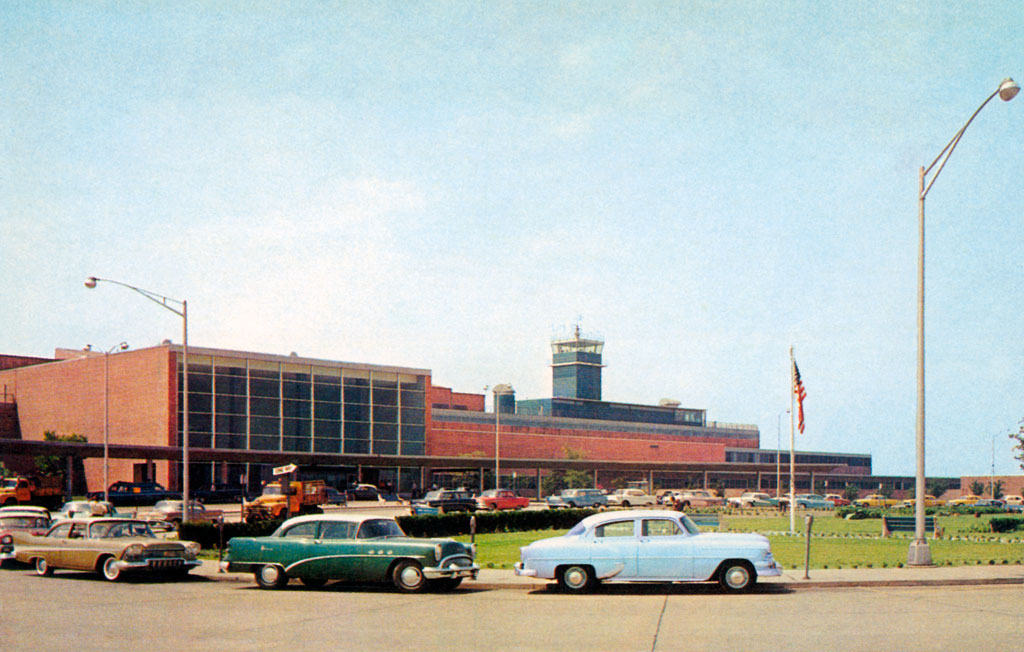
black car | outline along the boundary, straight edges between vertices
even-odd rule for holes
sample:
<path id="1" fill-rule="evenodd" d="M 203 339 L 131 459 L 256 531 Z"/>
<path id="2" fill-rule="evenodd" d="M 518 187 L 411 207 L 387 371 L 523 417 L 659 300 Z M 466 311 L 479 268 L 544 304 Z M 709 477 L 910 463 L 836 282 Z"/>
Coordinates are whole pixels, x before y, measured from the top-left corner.
<path id="1" fill-rule="evenodd" d="M 211 484 L 192 491 L 190 498 L 200 500 L 206 503 L 218 503 L 241 502 L 246 497 L 247 493 L 243 485 L 227 484 Z"/>
<path id="2" fill-rule="evenodd" d="M 339 491 L 333 487 L 327 486 L 325 490 L 324 502 L 321 504 L 338 505 L 347 505 L 347 494 Z"/>
<path id="3" fill-rule="evenodd" d="M 442 512 L 463 511 L 476 512 L 477 502 L 467 490 L 454 490 L 442 489 L 429 491 L 422 499 L 413 501 L 413 505 L 435 508 Z"/>
<path id="4" fill-rule="evenodd" d="M 346 490 L 347 500 L 351 501 L 358 500 L 378 500 L 380 496 L 378 488 L 370 484 L 358 484 Z"/>
<path id="5" fill-rule="evenodd" d="M 112 484 L 108 489 L 110 503 L 116 506 L 129 506 L 152 505 L 161 500 L 176 499 L 181 500 L 181 493 L 168 490 L 157 482 L 135 482 L 119 481 Z M 90 492 L 87 497 L 91 500 L 104 500 L 104 492 Z"/>

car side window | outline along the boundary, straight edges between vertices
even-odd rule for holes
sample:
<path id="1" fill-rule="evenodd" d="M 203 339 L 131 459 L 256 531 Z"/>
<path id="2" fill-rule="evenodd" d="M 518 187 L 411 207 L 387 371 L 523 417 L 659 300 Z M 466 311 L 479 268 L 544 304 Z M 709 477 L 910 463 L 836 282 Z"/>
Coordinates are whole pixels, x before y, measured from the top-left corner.
<path id="1" fill-rule="evenodd" d="M 48 536 L 55 538 L 67 538 L 71 530 L 71 523 L 67 523 L 56 527 L 49 532 Z"/>
<path id="2" fill-rule="evenodd" d="M 298 524 L 285 531 L 283 536 L 289 538 L 314 538 L 317 532 L 318 522 L 307 522 Z"/>
<path id="3" fill-rule="evenodd" d="M 643 536 L 647 537 L 670 536 L 677 536 L 682 533 L 674 521 L 662 519 L 644 519 L 642 525 Z"/>
<path id="4" fill-rule="evenodd" d="M 320 539 L 349 539 L 354 538 L 355 524 L 346 522 L 325 522 L 321 524 Z"/>
<path id="5" fill-rule="evenodd" d="M 631 520 L 627 521 L 621 521 L 608 523 L 595 528 L 595 538 L 625 537 L 630 537 L 634 536 L 634 522 Z"/>
<path id="6" fill-rule="evenodd" d="M 73 524 L 72 529 L 69 535 L 69 538 L 84 538 L 86 534 L 86 529 L 84 524 L 80 523 L 75 523 L 77 524 Z"/>

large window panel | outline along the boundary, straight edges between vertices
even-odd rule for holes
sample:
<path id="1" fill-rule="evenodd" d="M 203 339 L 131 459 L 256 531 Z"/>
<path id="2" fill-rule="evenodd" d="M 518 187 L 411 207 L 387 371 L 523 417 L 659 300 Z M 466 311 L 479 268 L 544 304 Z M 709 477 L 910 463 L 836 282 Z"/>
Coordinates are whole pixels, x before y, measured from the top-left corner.
<path id="1" fill-rule="evenodd" d="M 369 440 L 357 439 L 352 439 L 346 438 L 344 441 L 344 452 L 348 454 L 368 454 L 370 451 L 370 444 Z"/>
<path id="2" fill-rule="evenodd" d="M 401 454 L 406 455 L 425 455 L 425 444 L 422 442 L 411 442 L 403 441 L 401 444 Z"/>
<path id="3" fill-rule="evenodd" d="M 338 403 L 333 403 L 319 402 L 319 401 L 314 404 L 314 415 L 316 419 L 339 420 L 341 419 L 341 405 Z"/>
<path id="4" fill-rule="evenodd" d="M 387 440 L 398 441 L 398 424 L 380 423 L 373 423 L 373 440 Z"/>
<path id="5" fill-rule="evenodd" d="M 398 406 L 398 393 L 396 389 L 387 389 L 374 387 L 372 393 L 373 403 L 377 405 Z"/>
<path id="6" fill-rule="evenodd" d="M 217 433 L 215 436 L 215 447 L 223 449 L 246 449 L 246 436 L 243 434 L 231 434 Z"/>
<path id="7" fill-rule="evenodd" d="M 189 438 L 189 446 L 193 448 L 212 448 L 212 434 L 208 433 L 209 432 L 199 433 L 193 431 Z"/>
<path id="8" fill-rule="evenodd" d="M 286 437 L 300 437 L 308 439 L 311 435 L 311 421 L 307 419 L 298 419 L 286 418 L 282 420 L 282 434 Z"/>
<path id="9" fill-rule="evenodd" d="M 311 385 L 306 383 L 283 380 L 281 391 L 284 398 L 309 400 L 311 397 Z"/>
<path id="10" fill-rule="evenodd" d="M 340 385 L 327 385 L 318 383 L 313 385 L 313 398 L 318 402 L 340 402 L 341 398 L 341 389 Z"/>
<path id="11" fill-rule="evenodd" d="M 211 394 L 202 394 L 189 391 L 189 408 L 190 414 L 197 413 L 197 412 L 208 413 L 212 412 L 213 398 Z"/>
<path id="12" fill-rule="evenodd" d="M 254 450 L 279 450 L 279 439 L 277 436 L 259 435 L 252 435 L 250 438 L 250 448 Z"/>
<path id="13" fill-rule="evenodd" d="M 246 415 L 247 411 L 247 407 L 248 401 L 245 396 L 235 396 L 218 394 L 216 397 L 216 412 L 220 414 Z"/>
<path id="14" fill-rule="evenodd" d="M 244 415 L 224 415 L 218 414 L 215 419 L 216 433 L 237 434 L 246 435 L 247 419 Z"/>
<path id="15" fill-rule="evenodd" d="M 279 399 L 273 398 L 250 398 L 249 405 L 250 414 L 254 416 L 266 416 L 277 417 L 280 413 L 280 403 Z"/>
<path id="16" fill-rule="evenodd" d="M 421 392 L 425 391 L 425 377 L 421 376 L 406 374 L 399 374 L 399 386 L 404 391 L 412 390 Z"/>
<path id="17" fill-rule="evenodd" d="M 342 452 L 342 440 L 338 438 L 333 438 L 319 437 L 313 439 L 313 451 L 320 453 L 338 453 Z"/>
<path id="18" fill-rule="evenodd" d="M 189 379 L 189 392 L 212 393 L 213 388 L 212 377 L 210 374 L 200 373 L 195 373 L 190 370 Z"/>
<path id="19" fill-rule="evenodd" d="M 341 437 L 341 422 L 334 420 L 324 420 L 317 418 L 314 422 L 314 437 Z"/>
<path id="20" fill-rule="evenodd" d="M 304 401 L 286 399 L 282 401 L 282 417 L 301 418 L 309 419 L 311 416 L 311 404 L 308 400 Z"/>
<path id="21" fill-rule="evenodd" d="M 397 455 L 398 447 L 398 441 L 374 440 L 373 445 L 373 454 L 378 455 Z"/>
<path id="22" fill-rule="evenodd" d="M 425 427 L 421 426 L 409 426 L 403 425 L 401 429 L 401 438 L 403 441 L 418 442 L 425 442 Z"/>
<path id="23" fill-rule="evenodd" d="M 393 423 L 397 423 L 398 419 L 398 409 L 394 407 L 389 407 L 378 405 L 373 405 L 373 422 Z"/>
<path id="24" fill-rule="evenodd" d="M 367 422 L 360 422 L 346 421 L 344 424 L 344 439 L 370 439 L 370 424 Z"/>
<path id="25" fill-rule="evenodd" d="M 272 435 L 277 436 L 280 431 L 280 421 L 278 418 L 258 417 L 250 417 L 250 432 L 254 435 Z"/>
<path id="26" fill-rule="evenodd" d="M 277 379 L 255 378 L 250 378 L 250 393 L 252 396 L 269 397 L 280 397 L 280 383 Z"/>
<path id="27" fill-rule="evenodd" d="M 343 390 L 345 404 L 370 404 L 370 389 L 366 380 L 367 385 L 349 385 L 349 379 L 346 378 L 346 383 Z"/>
<path id="28" fill-rule="evenodd" d="M 418 408 L 401 408 L 401 422 L 404 426 L 406 424 L 413 425 L 425 425 L 425 410 Z"/>
<path id="29" fill-rule="evenodd" d="M 345 403 L 344 408 L 344 419 L 346 422 L 351 421 L 370 421 L 370 406 L 362 404 Z"/>
<path id="30" fill-rule="evenodd" d="M 305 452 L 309 452 L 311 448 L 311 440 L 307 438 L 284 437 L 283 442 L 283 450 L 290 451 Z"/>
<path id="31" fill-rule="evenodd" d="M 247 381 L 245 377 L 230 376 L 218 374 L 215 378 L 215 383 L 216 393 L 220 395 L 227 394 L 244 396 L 247 391 Z"/>
<path id="32" fill-rule="evenodd" d="M 421 408 L 425 407 L 425 393 L 421 392 L 401 391 L 401 403 L 402 407 L 406 407 Z"/>

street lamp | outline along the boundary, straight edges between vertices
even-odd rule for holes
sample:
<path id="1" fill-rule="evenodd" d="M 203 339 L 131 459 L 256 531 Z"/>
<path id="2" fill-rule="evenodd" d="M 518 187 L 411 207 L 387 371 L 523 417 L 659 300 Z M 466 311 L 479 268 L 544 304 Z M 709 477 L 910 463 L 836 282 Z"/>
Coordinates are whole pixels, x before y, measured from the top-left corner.
<path id="1" fill-rule="evenodd" d="M 172 299 L 156 293 L 114 280 L 95 277 L 88 277 L 84 283 L 87 288 L 94 289 L 99 282 L 111 283 L 125 287 L 138 293 L 168 310 L 183 318 L 183 342 L 182 353 L 183 375 L 183 438 L 182 453 L 183 475 L 182 489 L 183 507 L 183 522 L 188 522 L 190 518 L 189 485 L 189 419 L 188 344 L 187 301 Z"/>
<path id="2" fill-rule="evenodd" d="M 128 347 L 128 343 L 123 341 L 112 347 L 104 353 L 104 429 L 103 433 L 104 455 L 103 475 L 104 497 L 104 502 L 109 502 L 109 356 L 115 349 L 126 350 Z"/>
<path id="3" fill-rule="evenodd" d="M 777 440 L 776 463 L 776 490 L 775 492 L 776 498 L 779 498 L 781 489 L 780 482 L 781 478 L 780 473 L 781 443 L 781 416 L 784 414 L 789 414 L 790 410 L 787 409 L 781 412 L 777 416 Z"/>
<path id="4" fill-rule="evenodd" d="M 1010 78 L 1006 78 L 992 94 L 982 103 L 929 166 L 920 168 L 919 181 L 918 215 L 919 219 L 917 343 L 917 392 L 916 447 L 915 510 L 915 534 L 908 551 L 908 566 L 927 566 L 932 564 L 930 549 L 925 536 L 925 400 L 924 377 L 924 339 L 925 241 L 925 199 L 966 129 L 981 110 L 997 95 L 1004 101 L 1009 101 L 1017 95 L 1020 89 L 1019 85 Z M 930 180 L 926 182 L 927 177 L 934 167 L 935 171 Z"/>

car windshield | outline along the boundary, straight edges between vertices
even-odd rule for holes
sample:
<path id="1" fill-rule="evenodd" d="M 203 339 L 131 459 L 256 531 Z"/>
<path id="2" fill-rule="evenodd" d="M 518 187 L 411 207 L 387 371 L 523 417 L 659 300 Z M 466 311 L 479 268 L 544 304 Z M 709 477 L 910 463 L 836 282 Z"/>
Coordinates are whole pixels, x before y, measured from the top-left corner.
<path id="1" fill-rule="evenodd" d="M 168 500 L 166 501 L 161 501 L 157 502 L 154 509 L 159 510 L 180 511 L 182 508 L 182 501 L 172 501 Z"/>
<path id="2" fill-rule="evenodd" d="M 17 485 L 17 479 L 4 479 L 3 482 L 3 488 L 8 489 L 15 489 Z"/>
<path id="3" fill-rule="evenodd" d="M 37 517 L 25 516 L 5 516 L 0 518 L 0 530 L 7 528 L 22 528 L 35 527 L 36 525 Z"/>
<path id="4" fill-rule="evenodd" d="M 376 519 L 364 521 L 359 528 L 357 536 L 358 539 L 368 539 L 388 537 L 403 537 L 404 533 L 395 521 L 390 519 Z"/>
<path id="5" fill-rule="evenodd" d="M 684 527 L 687 532 L 691 534 L 699 534 L 700 532 L 699 528 L 696 525 L 688 516 L 682 515 L 680 521 Z"/>
<path id="6" fill-rule="evenodd" d="M 90 524 L 90 538 L 119 538 L 132 537 L 155 538 L 155 535 L 146 523 L 141 521 L 102 521 L 102 522 Z"/>
<path id="7" fill-rule="evenodd" d="M 493 497 L 498 495 L 498 494 L 497 490 L 485 490 L 481 495 L 481 497 Z"/>
<path id="8" fill-rule="evenodd" d="M 437 491 L 431 491 L 426 494 L 424 498 L 426 500 L 434 500 L 440 498 L 443 492 Z"/>

